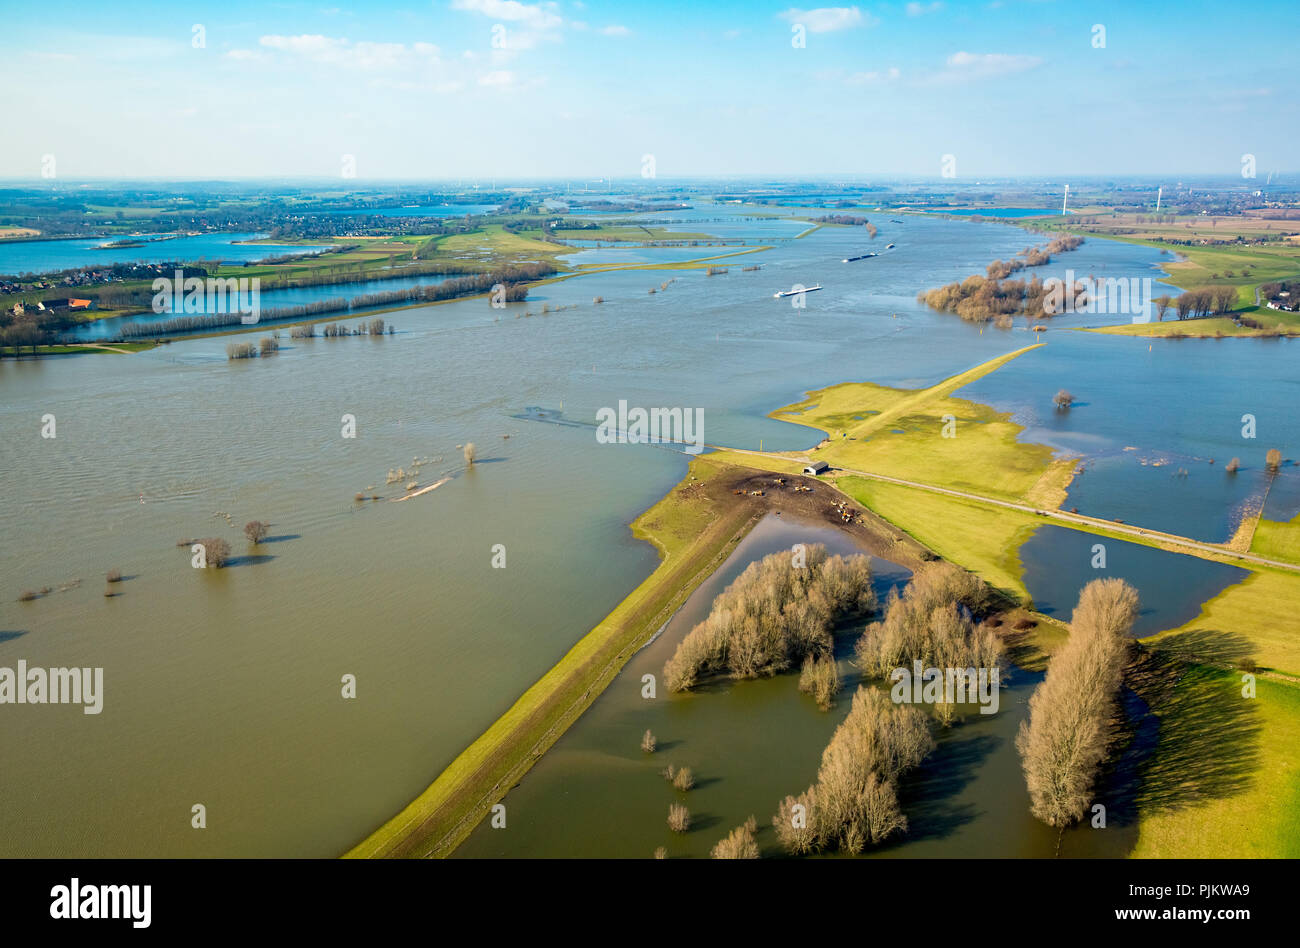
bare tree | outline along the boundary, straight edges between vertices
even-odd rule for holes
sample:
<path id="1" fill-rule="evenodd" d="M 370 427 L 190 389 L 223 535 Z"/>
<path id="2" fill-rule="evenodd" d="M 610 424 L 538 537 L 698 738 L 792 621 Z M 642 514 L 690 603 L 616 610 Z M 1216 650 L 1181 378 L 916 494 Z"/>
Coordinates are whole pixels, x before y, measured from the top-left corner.
<path id="1" fill-rule="evenodd" d="M 799 690 L 811 696 L 823 711 L 830 709 L 841 684 L 835 659 L 831 654 L 805 657 L 799 680 Z"/>
<path id="2" fill-rule="evenodd" d="M 823 843 L 819 825 L 820 812 L 816 805 L 816 784 L 797 796 L 787 796 L 780 804 L 772 820 L 778 839 L 785 850 L 795 856 L 818 851 Z"/>
<path id="3" fill-rule="evenodd" d="M 263 522 L 256 519 L 245 524 L 244 531 L 246 538 L 255 544 L 260 542 L 268 535 L 268 526 Z"/>
<path id="4" fill-rule="evenodd" d="M 711 851 L 711 857 L 715 859 L 759 859 L 759 849 L 755 838 L 756 820 L 751 816 L 746 822 L 732 831 L 727 837 L 715 844 Z"/>
<path id="5" fill-rule="evenodd" d="M 950 563 L 936 563 L 919 570 L 901 595 L 893 594 L 888 599 L 883 619 L 868 625 L 855 645 L 855 661 L 867 675 L 887 679 L 895 668 L 912 666 L 918 660 L 924 667 L 998 669 L 1004 651 L 1000 639 L 987 627 L 974 621 L 989 608 L 991 591 L 981 579 Z M 956 704 L 942 701 L 935 706 L 940 722 L 948 724 L 956 717 Z"/>
<path id="6" fill-rule="evenodd" d="M 751 678 L 799 666 L 806 657 L 830 654 L 832 642 L 831 630 L 838 620 L 868 614 L 875 606 L 868 556 L 829 557 L 823 544 L 808 545 L 801 554 L 776 553 L 752 564 L 715 600 L 710 615 L 687 634 L 663 669 L 670 691 L 685 691 L 710 674 L 727 674 L 736 678 Z"/>
<path id="7" fill-rule="evenodd" d="M 1266 457 L 1266 467 L 1269 473 L 1276 474 L 1280 468 L 1282 457 L 1280 452 L 1276 447 L 1268 450 Z"/>
<path id="8" fill-rule="evenodd" d="M 468 466 L 472 466 L 475 462 L 476 458 L 476 447 L 473 442 L 469 442 L 464 445 L 462 450 L 465 461 Z"/>
<path id="9" fill-rule="evenodd" d="M 669 827 L 673 832 L 680 833 L 686 832 L 690 824 L 690 814 L 688 808 L 683 805 L 674 803 L 670 805 L 667 819 Z"/>
<path id="10" fill-rule="evenodd" d="M 1092 799 L 1094 784 L 1113 739 L 1112 726 L 1122 672 L 1128 658 L 1132 627 L 1138 613 L 1137 591 L 1119 578 L 1093 580 L 1083 589 L 1073 615 L 1069 640 L 1052 659 L 1046 677 L 1029 700 L 1029 721 L 1022 722 L 1016 741 L 1029 790 L 1032 814 L 1049 825 L 1062 828 L 1083 816 Z"/>
<path id="11" fill-rule="evenodd" d="M 691 790 L 695 784 L 695 779 L 691 767 L 683 767 L 674 771 L 670 771 L 669 777 L 675 789 L 685 792 Z"/>
<path id="12" fill-rule="evenodd" d="M 786 797 L 773 819 L 778 837 L 789 852 L 799 853 L 831 848 L 856 853 L 908 827 L 899 805 L 896 790 L 896 778 L 916 767 L 934 746 L 923 712 L 911 706 L 895 706 L 886 696 L 872 688 L 860 687 L 855 695 L 849 714 L 836 730 L 824 752 L 816 783 L 799 797 Z"/>

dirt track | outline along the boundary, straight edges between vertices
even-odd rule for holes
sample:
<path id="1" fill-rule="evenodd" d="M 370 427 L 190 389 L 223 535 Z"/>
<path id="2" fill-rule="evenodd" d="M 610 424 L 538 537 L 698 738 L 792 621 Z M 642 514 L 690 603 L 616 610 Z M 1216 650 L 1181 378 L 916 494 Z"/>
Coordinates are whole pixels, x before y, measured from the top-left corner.
<path id="1" fill-rule="evenodd" d="M 920 543 L 827 484 L 811 477 L 784 474 L 742 468 L 734 475 L 717 478 L 709 483 L 698 482 L 679 489 L 683 491 L 707 491 L 709 497 L 723 507 L 741 503 L 760 515 L 772 512 L 813 523 L 841 529 L 869 553 L 913 570 L 936 557 Z M 848 511 L 849 519 L 843 520 L 840 510 Z M 810 490 L 795 490 L 803 486 Z"/>

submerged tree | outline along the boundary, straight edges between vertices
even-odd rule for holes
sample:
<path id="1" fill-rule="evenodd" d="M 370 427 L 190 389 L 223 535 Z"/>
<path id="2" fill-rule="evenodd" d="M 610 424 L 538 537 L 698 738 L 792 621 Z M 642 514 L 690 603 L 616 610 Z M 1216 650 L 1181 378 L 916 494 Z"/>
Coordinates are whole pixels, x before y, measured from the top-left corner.
<path id="1" fill-rule="evenodd" d="M 732 831 L 727 837 L 715 844 L 711 851 L 711 857 L 715 859 L 759 859 L 759 850 L 755 837 L 757 824 L 755 819 L 752 815 L 746 822 Z"/>
<path id="2" fill-rule="evenodd" d="M 260 542 L 268 535 L 268 526 L 263 522 L 256 519 L 245 524 L 244 531 L 246 538 L 255 544 Z"/>
<path id="3" fill-rule="evenodd" d="M 988 609 L 992 593 L 983 580 L 950 563 L 931 564 L 918 571 L 901 595 L 891 592 L 882 620 L 869 624 L 855 646 L 855 661 L 869 677 L 890 678 L 896 668 L 911 669 L 916 661 L 926 668 L 987 670 L 991 680 L 997 678 L 1003 652 L 1001 640 L 986 626 L 975 619 Z M 957 707 L 946 692 L 934 707 L 941 722 L 947 725 L 956 717 Z"/>
<path id="4" fill-rule="evenodd" d="M 667 821 L 670 829 L 674 832 L 678 833 L 682 833 L 686 832 L 690 824 L 690 814 L 689 810 L 686 806 L 674 803 L 670 805 Z"/>
<path id="5" fill-rule="evenodd" d="M 684 792 L 688 791 L 694 788 L 695 784 L 695 778 L 691 767 L 682 767 L 674 772 L 671 778 L 672 783 L 675 789 Z"/>
<path id="6" fill-rule="evenodd" d="M 1058 410 L 1064 410 L 1070 408 L 1074 400 L 1074 396 L 1067 390 L 1062 388 L 1057 392 L 1053 398 L 1053 402 Z"/>
<path id="7" fill-rule="evenodd" d="M 208 568 L 222 568 L 228 561 L 230 554 L 230 544 L 222 538 L 204 538 L 196 541 L 203 549 L 204 564 Z"/>
<path id="8" fill-rule="evenodd" d="M 727 674 L 738 679 L 778 673 L 801 664 L 807 656 L 830 655 L 835 622 L 869 613 L 875 606 L 868 556 L 828 557 L 824 545 L 798 547 L 795 553 L 776 553 L 752 564 L 714 600 L 710 615 L 685 637 L 663 669 L 668 688 L 674 692 L 688 689 L 710 674 Z"/>
<path id="9" fill-rule="evenodd" d="M 886 696 L 872 688 L 860 687 L 854 697 L 850 713 L 836 730 L 824 752 L 816 783 L 798 797 L 785 797 L 772 821 L 786 851 L 797 854 L 827 849 L 857 852 L 907 828 L 907 821 L 897 800 L 896 781 L 919 764 L 934 746 L 924 713 L 912 706 L 895 706 Z"/>
<path id="10" fill-rule="evenodd" d="M 799 690 L 811 696 L 822 710 L 830 710 L 841 683 L 836 662 L 832 654 L 805 657 L 799 680 Z"/>

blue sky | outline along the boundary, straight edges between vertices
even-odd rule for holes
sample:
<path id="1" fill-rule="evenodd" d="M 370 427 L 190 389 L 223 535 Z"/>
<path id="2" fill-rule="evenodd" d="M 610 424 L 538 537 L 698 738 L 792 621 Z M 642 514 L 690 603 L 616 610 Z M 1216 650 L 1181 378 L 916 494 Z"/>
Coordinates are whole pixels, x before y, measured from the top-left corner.
<path id="1" fill-rule="evenodd" d="M 58 177 L 340 177 L 345 154 L 353 156 L 356 178 L 640 177 L 644 155 L 653 155 L 657 176 L 724 175 L 939 176 L 943 156 L 952 154 L 958 179 L 1016 175 L 1237 174 L 1244 154 L 1255 154 L 1260 171 L 1298 171 L 1300 76 L 1293 59 L 1300 4 L 1262 0 L 1250 4 L 1014 1 L 864 4 L 818 8 L 781 3 L 464 0 L 395 4 L 223 2 L 22 4 L 7 0 L 4 84 L 9 135 L 0 156 L 0 177 L 39 178 L 43 155 L 55 156 Z"/>

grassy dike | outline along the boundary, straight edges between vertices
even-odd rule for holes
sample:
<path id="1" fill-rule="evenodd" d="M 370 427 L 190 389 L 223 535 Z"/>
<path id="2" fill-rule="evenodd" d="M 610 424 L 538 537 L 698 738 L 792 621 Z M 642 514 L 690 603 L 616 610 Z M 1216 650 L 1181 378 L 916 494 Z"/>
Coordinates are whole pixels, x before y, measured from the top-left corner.
<path id="1" fill-rule="evenodd" d="M 715 571 L 759 519 L 761 506 L 733 496 L 723 483 L 752 473 L 702 457 L 692 460 L 687 478 L 632 524 L 633 534 L 656 545 L 662 558 L 658 568 L 602 622 L 588 634 L 440 774 L 436 780 L 407 807 L 347 853 L 346 858 L 439 857 L 448 855 L 489 811 L 611 682 L 633 652 L 654 635 L 700 584 Z"/>
<path id="2" fill-rule="evenodd" d="M 79 343 L 44 345 L 38 345 L 34 354 L 36 358 L 48 356 L 81 354 L 100 352 L 127 354 L 149 350 L 158 346 L 160 342 L 155 339 L 141 342 L 127 342 L 98 344 L 90 343 Z M 29 359 L 34 357 L 31 347 L 23 346 L 20 353 L 16 353 L 14 346 L 0 346 L 0 358 Z"/>

